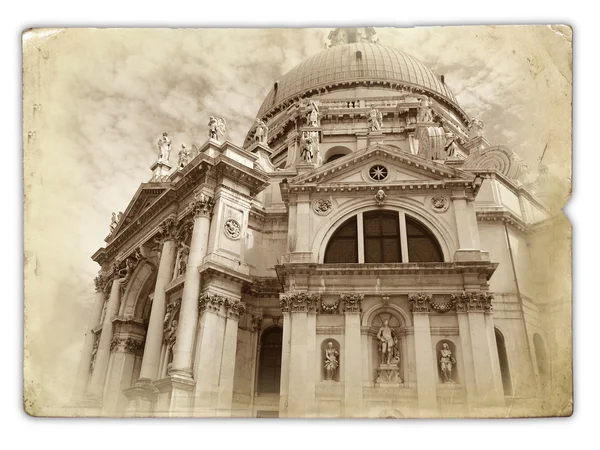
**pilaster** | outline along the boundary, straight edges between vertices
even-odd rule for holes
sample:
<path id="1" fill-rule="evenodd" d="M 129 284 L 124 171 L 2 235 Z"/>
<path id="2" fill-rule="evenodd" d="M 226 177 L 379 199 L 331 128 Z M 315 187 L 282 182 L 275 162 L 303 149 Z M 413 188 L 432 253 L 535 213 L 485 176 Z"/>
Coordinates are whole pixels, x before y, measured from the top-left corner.
<path id="1" fill-rule="evenodd" d="M 344 313 L 344 324 L 345 328 L 344 341 L 344 417 L 364 417 L 363 410 L 363 388 L 362 384 L 363 368 L 363 359 L 361 341 L 361 326 L 360 322 L 361 306 L 365 296 L 362 294 L 340 294 L 340 301 L 343 305 Z"/>

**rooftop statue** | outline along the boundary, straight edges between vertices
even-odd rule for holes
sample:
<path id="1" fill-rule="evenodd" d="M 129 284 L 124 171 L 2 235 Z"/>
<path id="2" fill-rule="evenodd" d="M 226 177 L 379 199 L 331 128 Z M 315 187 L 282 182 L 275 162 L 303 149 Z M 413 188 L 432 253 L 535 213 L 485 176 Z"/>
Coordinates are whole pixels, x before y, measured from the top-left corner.
<path id="1" fill-rule="evenodd" d="M 254 142 L 267 143 L 268 128 L 264 121 L 260 120 L 262 119 L 257 118 L 256 121 L 256 126 L 254 136 Z"/>
<path id="2" fill-rule="evenodd" d="M 191 154 L 189 149 L 183 144 L 182 143 L 182 147 L 178 154 L 179 158 L 179 169 L 181 169 L 187 165 L 189 161 L 190 157 Z"/>
<path id="3" fill-rule="evenodd" d="M 369 113 L 368 120 L 367 118 L 369 129 L 369 131 L 376 131 L 381 130 L 382 122 L 382 118 L 383 120 L 382 114 L 379 110 L 375 109 L 372 109 Z"/>
<path id="4" fill-rule="evenodd" d="M 157 142 L 159 153 L 158 162 L 164 162 L 168 163 L 170 158 L 172 138 L 169 137 L 167 132 L 164 132 Z"/>
<path id="5" fill-rule="evenodd" d="M 420 99 L 419 102 L 418 118 L 418 122 L 422 123 L 433 122 L 433 113 L 432 108 L 433 102 L 428 98 Z"/>
<path id="6" fill-rule="evenodd" d="M 311 100 L 308 107 L 307 124 L 309 126 L 314 127 L 318 126 L 318 116 L 319 110 L 316 104 Z"/>
<path id="7" fill-rule="evenodd" d="M 468 126 L 468 133 L 470 138 L 480 137 L 483 133 L 483 129 L 484 125 L 482 121 L 474 117 L 470 119 Z"/>
<path id="8" fill-rule="evenodd" d="M 209 129 L 209 138 L 214 139 L 218 141 L 220 136 L 224 135 L 226 130 L 226 121 L 222 117 L 218 117 L 210 116 L 208 125 Z"/>

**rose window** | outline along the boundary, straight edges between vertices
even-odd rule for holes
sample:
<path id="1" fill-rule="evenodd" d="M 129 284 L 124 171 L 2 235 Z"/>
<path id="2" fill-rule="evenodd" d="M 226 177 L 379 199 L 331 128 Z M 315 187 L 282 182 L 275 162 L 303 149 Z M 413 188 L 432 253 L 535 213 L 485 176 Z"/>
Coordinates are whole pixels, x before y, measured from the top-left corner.
<path id="1" fill-rule="evenodd" d="M 388 172 L 387 168 L 381 165 L 375 165 L 369 169 L 369 175 L 373 180 L 378 181 L 382 181 L 387 178 L 388 174 Z"/>

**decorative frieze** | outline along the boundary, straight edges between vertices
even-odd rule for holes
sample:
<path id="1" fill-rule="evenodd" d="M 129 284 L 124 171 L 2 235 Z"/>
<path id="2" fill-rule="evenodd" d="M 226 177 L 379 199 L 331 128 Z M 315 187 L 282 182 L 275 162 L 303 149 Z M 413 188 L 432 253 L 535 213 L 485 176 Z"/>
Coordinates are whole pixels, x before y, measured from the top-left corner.
<path id="1" fill-rule="evenodd" d="M 192 201 L 189 206 L 189 208 L 194 218 L 199 216 L 210 217 L 214 204 L 212 199 L 201 192 L 196 192 Z"/>
<path id="2" fill-rule="evenodd" d="M 416 294 L 409 294 L 408 298 L 411 305 L 411 311 L 414 313 L 429 313 L 432 299 L 432 294 L 424 293 L 420 293 Z"/>
<path id="3" fill-rule="evenodd" d="M 136 339 L 129 337 L 120 337 L 116 336 L 112 338 L 110 345 L 110 352 L 117 352 L 132 353 L 138 356 L 142 355 L 144 348 L 144 343 L 142 340 Z"/>
<path id="4" fill-rule="evenodd" d="M 360 313 L 361 309 L 362 302 L 364 299 L 364 294 L 340 294 L 340 300 L 344 307 L 344 312 L 349 313 Z"/>
<path id="5" fill-rule="evenodd" d="M 338 301 L 334 301 L 331 303 L 326 303 L 325 301 L 321 301 L 321 310 L 320 312 L 324 314 L 338 314 L 339 312 L 339 308 L 340 300 L 336 300 Z"/>
<path id="6" fill-rule="evenodd" d="M 493 294 L 486 292 L 463 292 L 459 294 L 452 294 L 451 298 L 455 303 L 457 312 L 480 311 L 491 313 L 493 310 L 492 302 L 494 298 Z"/>
<path id="7" fill-rule="evenodd" d="M 283 312 L 316 312 L 318 302 L 321 298 L 321 294 L 304 292 L 297 292 L 293 293 L 280 295 L 280 305 Z"/>

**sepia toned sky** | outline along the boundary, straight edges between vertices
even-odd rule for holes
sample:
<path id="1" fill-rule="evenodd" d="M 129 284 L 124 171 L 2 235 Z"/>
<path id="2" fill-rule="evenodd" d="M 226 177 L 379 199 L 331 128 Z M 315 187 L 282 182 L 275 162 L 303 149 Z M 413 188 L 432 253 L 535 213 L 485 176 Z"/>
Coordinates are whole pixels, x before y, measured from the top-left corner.
<path id="1" fill-rule="evenodd" d="M 37 290 L 26 298 L 26 357 L 30 360 L 26 378 L 42 406 L 50 409 L 68 401 L 94 296 L 93 280 L 99 267 L 90 258 L 108 234 L 111 212 L 124 211 L 140 183 L 150 180 L 150 167 L 156 159 L 156 140 L 166 130 L 173 136 L 172 162 L 182 144 L 202 143 L 206 138 L 206 125 L 211 114 L 227 118 L 227 139 L 241 145 L 259 107 L 273 82 L 306 58 L 322 50 L 330 28 L 324 29 L 90 29 L 44 30 L 24 35 L 25 69 L 33 72 L 36 84 L 24 86 L 25 91 L 39 89 L 39 108 L 36 135 L 39 151 L 25 155 L 25 218 L 26 262 L 33 264 Z M 503 26 L 495 27 L 451 27 L 406 29 L 376 28 L 380 43 L 405 51 L 445 77 L 445 81 L 469 116 L 477 116 L 485 122 L 484 134 L 492 144 L 507 144 L 527 162 L 533 180 L 544 148 L 544 163 L 560 180 L 570 179 L 571 121 L 571 30 L 566 27 L 530 26 Z"/>

